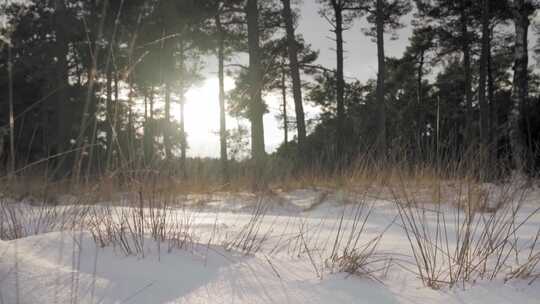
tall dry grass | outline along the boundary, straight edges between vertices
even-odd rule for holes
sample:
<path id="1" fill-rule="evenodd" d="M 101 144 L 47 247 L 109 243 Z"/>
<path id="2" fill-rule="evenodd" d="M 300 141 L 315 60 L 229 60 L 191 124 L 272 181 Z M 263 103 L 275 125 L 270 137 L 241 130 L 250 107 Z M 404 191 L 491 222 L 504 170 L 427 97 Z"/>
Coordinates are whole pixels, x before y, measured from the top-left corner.
<path id="1" fill-rule="evenodd" d="M 437 167 L 401 164 L 389 166 L 366 162 L 356 162 L 348 170 L 330 171 L 314 168 L 300 172 L 272 173 L 265 190 L 255 193 L 258 197 L 245 224 L 232 234 L 222 234 L 217 227 L 218 213 L 211 235 L 197 230 L 197 209 L 186 205 L 185 197 L 194 193 L 209 195 L 219 192 L 252 192 L 251 175 L 245 172 L 234 176 L 226 183 L 215 177 L 203 175 L 186 178 L 149 170 L 119 172 L 78 180 L 52 180 L 43 175 L 19 176 L 2 185 L 0 204 L 0 239 L 11 240 L 52 231 L 70 231 L 76 236 L 88 230 L 99 247 L 115 247 L 123 254 L 145 257 L 149 249 L 157 251 L 159 256 L 173 251 L 217 247 L 247 255 L 262 255 L 277 273 L 272 261 L 273 254 L 284 254 L 309 261 L 316 276 L 322 279 L 326 272 L 343 272 L 381 280 L 393 262 L 404 258 L 396 253 L 379 251 L 379 246 L 390 226 L 380 228 L 377 234 L 367 233 L 366 226 L 379 200 L 394 201 L 398 216 L 393 225 L 400 224 L 409 242 L 411 256 L 420 280 L 427 286 L 435 289 L 471 284 L 479 280 L 492 280 L 500 278 L 507 280 L 525 279 L 532 283 L 539 277 L 540 256 L 537 244 L 538 236 L 525 245 L 519 238 L 520 231 L 539 210 L 523 211 L 524 201 L 531 182 L 517 179 L 500 180 L 497 185 L 485 182 L 475 174 L 463 174 L 458 165 L 448 166 L 443 175 Z M 276 227 L 268 213 L 272 204 L 268 197 L 277 192 L 313 188 L 328 193 L 344 193 L 347 198 L 341 217 L 322 220 L 317 224 L 310 223 L 300 215 L 287 227 Z M 324 239 L 320 238 L 323 225 L 332 225 L 334 234 Z"/>
<path id="2" fill-rule="evenodd" d="M 419 277 L 426 286 L 436 289 L 446 286 L 467 285 L 483 279 L 494 280 L 504 273 L 513 278 L 519 277 L 519 273 L 531 275 L 530 267 L 536 268 L 534 249 L 536 245 L 536 238 L 525 262 L 510 274 L 508 272 L 519 258 L 522 249 L 518 235 L 528 222 L 540 212 L 540 205 L 530 210 L 524 210 L 524 202 L 530 188 L 525 186 L 521 180 L 514 180 L 508 183 L 486 189 L 476 184 L 465 181 L 457 181 L 451 186 L 452 194 L 441 195 L 441 190 L 446 184 L 439 184 L 436 189 L 438 193 L 435 200 L 428 200 L 420 193 L 415 192 L 403 181 L 391 188 L 403 230 L 408 239 Z"/>

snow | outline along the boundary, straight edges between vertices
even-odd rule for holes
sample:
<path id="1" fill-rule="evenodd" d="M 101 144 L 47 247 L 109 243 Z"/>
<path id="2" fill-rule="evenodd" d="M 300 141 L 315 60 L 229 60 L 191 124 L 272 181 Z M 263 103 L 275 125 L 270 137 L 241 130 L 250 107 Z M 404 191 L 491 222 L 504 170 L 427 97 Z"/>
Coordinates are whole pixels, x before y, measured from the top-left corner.
<path id="1" fill-rule="evenodd" d="M 0 303 L 259 303 L 539 303 L 540 295 L 539 280 L 529 284 L 531 280 L 512 280 L 505 282 L 504 277 L 435 290 L 424 287 L 416 272 L 410 245 L 400 223 L 394 202 L 383 199 L 369 199 L 364 204 L 373 208 L 365 225 L 361 240 L 364 244 L 384 233 L 376 251 L 377 257 L 387 257 L 383 262 L 376 260 L 368 266 L 375 274 L 347 274 L 326 265 L 339 226 L 343 227 L 342 246 L 354 224 L 353 218 L 358 204 L 355 198 L 344 192 L 335 193 L 327 189 L 303 189 L 292 191 L 277 191 L 262 200 L 253 194 L 216 193 L 209 195 L 189 195 L 181 198 L 185 205 L 169 209 L 176 220 L 189 221 L 189 244 L 169 251 L 167 242 L 157 243 L 147 235 L 144 241 L 144 255 L 127 255 L 118 245 L 99 248 L 89 231 L 75 227 L 69 230 L 62 226 L 35 227 L 35 220 L 28 220 L 28 236 L 8 241 L 0 241 Z M 253 238 L 261 248 L 248 253 L 239 246 L 233 246 L 245 232 L 245 226 L 254 221 L 253 212 L 260 210 L 255 206 L 264 206 L 264 212 L 253 226 L 257 233 Z M 529 247 L 540 226 L 540 217 L 537 213 L 520 229 L 516 239 L 520 250 Z M 538 189 L 525 202 L 517 218 L 524 218 L 538 207 Z M 107 207 L 118 216 L 131 209 L 118 202 Z M 90 207 L 69 205 L 54 207 L 70 210 L 59 214 L 72 214 L 74 209 Z M 458 212 L 452 204 L 440 208 L 445 213 Z M 22 203 L 20 207 L 25 210 L 41 207 Z M 431 225 L 436 220 L 432 217 L 427 217 Z M 91 208 L 104 208 L 102 204 Z M 35 218 L 37 212 L 30 214 Z"/>

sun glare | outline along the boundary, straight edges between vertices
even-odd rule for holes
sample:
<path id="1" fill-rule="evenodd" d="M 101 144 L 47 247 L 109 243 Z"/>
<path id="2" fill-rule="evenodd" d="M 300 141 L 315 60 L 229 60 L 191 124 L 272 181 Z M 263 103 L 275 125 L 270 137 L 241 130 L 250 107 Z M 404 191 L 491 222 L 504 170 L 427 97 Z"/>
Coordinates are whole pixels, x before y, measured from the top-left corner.
<path id="1" fill-rule="evenodd" d="M 185 128 L 189 148 L 187 154 L 192 157 L 219 157 L 219 86 L 218 79 L 214 77 L 208 79 L 199 85 L 190 89 L 185 95 Z M 270 94 L 263 97 L 267 103 L 269 112 L 264 116 L 265 132 L 265 141 L 267 152 L 272 152 L 281 144 L 283 139 L 281 127 L 275 117 L 280 111 L 281 103 L 281 97 L 275 94 Z M 239 120 L 231 116 L 227 115 L 227 125 L 228 131 L 236 127 L 238 123 L 249 125 L 248 120 Z M 172 103 L 172 114 L 175 120 L 180 121 L 180 106 L 176 103 Z M 225 91 L 227 92 L 235 88 L 234 78 L 225 77 Z M 310 117 L 318 111 L 306 104 L 306 115 Z M 294 136 L 294 131 L 291 131 L 289 135 Z"/>
<path id="2" fill-rule="evenodd" d="M 200 85 L 189 90 L 185 96 L 185 129 L 187 133 L 189 146 L 188 155 L 193 156 L 215 156 L 219 155 L 219 150 L 217 150 L 219 138 L 219 83 L 217 78 L 209 78 Z M 227 92 L 234 88 L 234 79 L 226 77 L 225 80 L 225 91 Z M 174 104 L 172 113 L 176 120 L 180 120 L 180 105 Z"/>

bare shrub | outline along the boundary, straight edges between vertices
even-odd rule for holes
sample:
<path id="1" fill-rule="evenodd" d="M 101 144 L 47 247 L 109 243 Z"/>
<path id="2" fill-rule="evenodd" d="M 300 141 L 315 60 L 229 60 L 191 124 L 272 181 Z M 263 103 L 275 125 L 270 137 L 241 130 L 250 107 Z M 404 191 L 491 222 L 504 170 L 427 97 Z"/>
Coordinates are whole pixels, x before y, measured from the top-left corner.
<path id="1" fill-rule="evenodd" d="M 97 244 L 102 247 L 113 246 L 121 249 L 124 254 L 144 257 L 146 248 L 145 241 L 152 240 L 151 245 L 156 245 L 160 254 L 163 243 L 169 252 L 175 249 L 182 249 L 187 248 L 193 244 L 194 238 L 192 230 L 193 220 L 190 213 L 173 209 L 171 205 L 179 205 L 178 201 L 172 204 L 164 197 L 151 196 L 148 201 L 140 191 L 136 208 L 129 200 L 124 207 L 114 206 L 96 206 L 91 209 L 91 213 L 88 219 L 88 228 Z"/>
<path id="2" fill-rule="evenodd" d="M 232 238 L 224 241 L 223 244 L 226 250 L 230 250 L 234 249 L 242 252 L 246 254 L 252 254 L 257 253 L 268 239 L 271 232 L 271 226 L 263 233 L 261 229 L 265 218 L 269 208 L 269 206 L 266 202 L 263 197 L 260 197 L 257 202 L 248 223 L 242 227 L 240 231 Z"/>
<path id="3" fill-rule="evenodd" d="M 516 185 L 511 185 L 498 198 L 496 204 L 497 208 L 491 209 L 486 213 L 484 208 L 476 207 L 489 205 L 484 201 L 477 201 L 488 199 L 484 196 L 458 196 L 466 198 L 460 201 L 457 208 L 439 203 L 431 206 L 419 204 L 413 196 L 407 194 L 406 188 L 401 188 L 401 194 L 394 196 L 403 229 L 409 241 L 417 268 L 419 277 L 426 286 L 436 289 L 446 286 L 452 287 L 459 283 L 473 283 L 477 280 L 484 279 L 493 280 L 508 266 L 510 257 L 517 252 L 517 234 L 519 230 L 533 215 L 537 214 L 540 209 L 534 210 L 523 219 L 518 219 L 518 214 L 522 208 L 526 190 Z M 451 219 L 446 215 L 451 213 Z"/>
<path id="4" fill-rule="evenodd" d="M 83 221 L 88 211 L 88 208 L 74 205 L 60 206 L 52 206 L 42 202 L 37 206 L 33 206 L 26 203 L 11 202 L 3 198 L 0 202 L 0 239 L 5 240 L 10 240 L 56 231 L 68 230 L 77 228 Z"/>
<path id="5" fill-rule="evenodd" d="M 527 251 L 527 255 L 524 262 L 518 263 L 517 267 L 508 273 L 505 279 L 507 281 L 517 279 L 529 280 L 529 285 L 531 284 L 540 277 L 540 251 L 537 247 L 540 235 L 540 228 L 536 234 L 535 238 Z"/>
<path id="6" fill-rule="evenodd" d="M 375 236 L 365 240 L 366 236 L 366 226 L 374 207 L 372 202 L 369 206 L 364 198 L 359 201 L 355 202 L 350 213 L 353 219 L 348 219 L 346 224 L 344 224 L 344 218 L 348 208 L 346 206 L 342 212 L 333 242 L 331 253 L 325 261 L 325 266 L 334 272 L 345 272 L 351 274 L 371 277 L 376 278 L 372 275 L 379 269 L 374 266 L 388 259 L 385 255 L 377 253 L 377 247 L 385 232 L 390 226 L 390 225 L 383 231 Z"/>

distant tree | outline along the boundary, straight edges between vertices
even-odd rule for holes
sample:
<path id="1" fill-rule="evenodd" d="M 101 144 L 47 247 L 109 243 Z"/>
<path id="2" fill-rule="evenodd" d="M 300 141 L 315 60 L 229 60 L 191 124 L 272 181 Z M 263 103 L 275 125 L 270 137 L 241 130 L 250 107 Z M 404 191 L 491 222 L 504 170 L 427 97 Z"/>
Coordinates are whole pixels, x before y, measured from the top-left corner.
<path id="1" fill-rule="evenodd" d="M 298 61 L 298 44 L 295 33 L 294 26 L 293 13 L 291 7 L 291 0 L 282 0 L 283 8 L 283 16 L 285 23 L 287 42 L 287 46 L 289 65 L 290 76 L 292 80 L 292 87 L 296 118 L 296 124 L 298 143 L 298 156 L 302 156 L 305 146 L 306 133 L 305 116 L 303 106 L 302 91 L 302 87 L 300 75 L 300 67 Z M 284 103 L 283 107 L 284 111 L 284 130 L 286 133 L 288 128 L 287 124 L 286 103 L 285 99 L 287 94 L 283 93 Z M 283 87 L 285 82 L 283 76 Z M 284 142 L 288 142 L 286 138 Z M 286 91 L 284 87 L 283 91 Z"/>
<path id="2" fill-rule="evenodd" d="M 478 89 L 478 97 L 480 109 L 480 136 L 482 159 L 483 162 L 487 161 L 487 155 L 484 155 L 487 151 L 489 143 L 489 126 L 488 122 L 489 118 L 489 112 L 486 98 L 488 66 L 488 58 L 491 51 L 489 42 L 490 38 L 490 0 L 481 0 L 481 32 L 482 30 L 481 46 L 480 65 Z"/>
<path id="3" fill-rule="evenodd" d="M 249 116 L 251 123 L 251 137 L 252 157 L 255 162 L 257 170 L 256 175 L 261 176 L 259 174 L 263 168 L 266 154 L 265 147 L 263 117 L 265 111 L 262 99 L 263 72 L 261 64 L 260 37 L 259 28 L 260 26 L 258 0 L 247 0 L 246 8 L 248 32 L 249 66 L 249 91 L 250 103 Z"/>
<path id="4" fill-rule="evenodd" d="M 65 151 L 72 148 L 70 141 L 77 133 L 76 122 L 81 120 L 82 108 L 80 103 L 71 102 L 73 98 L 83 96 L 82 84 L 76 76 L 77 69 L 88 71 L 88 61 L 77 60 L 85 55 L 74 41 L 85 41 L 75 8 L 66 6 L 62 1 L 41 1 L 31 6 L 19 3 L 2 3 L 0 10 L 7 15 L 10 47 L 1 48 L 0 63 L 3 71 L 7 71 L 7 66 L 11 65 L 11 86 L 7 83 L 8 77 L 0 77 L 0 85 L 5 93 L 12 87 L 13 98 L 2 98 L 2 105 L 7 105 L 1 113 L 10 113 L 7 106 L 10 99 L 14 101 L 13 108 L 14 118 L 17 122 L 24 118 L 28 118 L 24 124 L 16 124 L 14 132 L 17 136 L 18 145 L 15 154 L 25 156 L 18 158 L 23 162 L 32 161 L 51 156 L 51 172 L 58 176 L 64 175 L 71 167 L 65 159 L 74 155 Z M 85 16 L 88 12 L 88 6 L 81 6 L 79 16 Z M 6 58 L 12 58 L 7 63 Z M 70 82 L 70 76 L 75 81 Z M 10 122 L 8 117 L 4 122 Z M 12 56 L 7 56 L 10 51 Z"/>
<path id="5" fill-rule="evenodd" d="M 208 20 L 214 11 L 204 2 L 191 1 L 177 2 L 168 0 L 157 2 L 147 15 L 147 19 L 142 30 L 145 40 L 139 47 L 143 63 L 139 63 L 143 71 L 149 72 L 147 76 L 140 79 L 142 85 L 151 87 L 150 93 L 154 94 L 154 87 L 157 83 L 164 92 L 164 124 L 159 124 L 162 129 L 164 152 L 166 160 L 171 161 L 175 150 L 180 152 L 179 159 L 180 171 L 186 177 L 186 162 L 188 145 L 185 127 L 185 93 L 195 84 L 201 81 L 200 71 L 202 66 L 200 58 L 213 47 L 211 34 L 208 28 Z M 174 101 L 180 105 L 178 130 L 171 116 L 171 106 Z M 173 135 L 179 136 L 178 140 L 172 139 Z M 154 144 L 148 143 L 148 150 Z M 178 149 L 175 148 L 174 142 L 178 143 Z M 152 134 L 156 132 L 155 128 L 151 130 Z M 156 128 L 158 124 L 153 124 Z M 153 97 L 149 100 L 154 101 Z"/>
<path id="6" fill-rule="evenodd" d="M 496 154 L 492 151 L 496 151 L 495 130 L 495 124 L 493 114 L 494 105 L 493 94 L 492 60 L 494 32 L 494 28 L 498 23 L 505 22 L 511 17 L 509 12 L 508 5 L 505 1 L 498 1 L 496 2 L 484 0 L 480 2 L 479 14 L 481 37 L 478 80 L 478 101 L 480 112 L 480 142 L 481 147 L 480 154 L 480 158 L 483 163 L 482 168 L 484 168 L 482 175 L 485 178 L 489 178 L 489 176 L 494 170 L 493 166 L 490 166 L 492 160 L 496 159 Z"/>
<path id="7" fill-rule="evenodd" d="M 423 153 L 424 149 L 428 152 L 432 152 L 429 145 L 434 139 L 436 104 L 432 95 L 432 86 L 425 78 L 420 85 L 417 77 L 412 77 L 412 71 L 418 72 L 419 63 L 411 56 L 404 56 L 400 58 L 386 58 L 385 99 L 388 114 L 387 128 L 389 143 L 399 148 L 400 158 L 408 163 L 419 163 L 429 160 L 430 153 Z M 369 91 L 366 97 L 368 104 L 373 104 L 378 107 L 376 91 Z"/>
<path id="8" fill-rule="evenodd" d="M 429 67 L 435 63 L 435 57 L 429 54 L 434 52 L 435 46 L 434 35 L 432 27 L 430 25 L 422 24 L 416 24 L 411 37 L 409 40 L 410 44 L 406 49 L 402 60 L 412 63 L 412 68 L 416 73 L 416 114 L 414 119 L 416 127 L 416 139 L 417 157 L 422 156 L 422 152 L 426 152 L 426 145 L 427 143 L 424 139 L 427 127 L 426 114 L 426 101 L 424 98 L 425 87 L 424 83 L 425 81 L 424 77 L 429 71 Z"/>
<path id="9" fill-rule="evenodd" d="M 513 0 L 510 5 L 514 23 L 515 31 L 514 62 L 514 74 L 512 96 L 512 107 L 509 113 L 509 135 L 512 152 L 513 164 L 515 168 L 519 173 L 523 173 L 525 168 L 525 141 L 523 137 L 523 132 L 520 131 L 520 120 L 529 95 L 528 84 L 528 31 L 530 23 L 530 17 L 534 14 L 536 9 L 540 7 L 540 3 L 534 0 Z"/>
<path id="10" fill-rule="evenodd" d="M 286 35 L 285 37 L 271 40 L 267 42 L 262 46 L 264 54 L 262 60 L 265 67 L 265 74 L 263 78 L 263 87 L 265 91 L 279 90 L 283 101 L 282 108 L 283 113 L 279 117 L 283 124 L 285 143 L 286 145 L 288 141 L 288 131 L 291 125 L 297 129 L 297 121 L 293 126 L 290 122 L 294 120 L 288 118 L 286 112 L 287 97 L 289 87 L 287 83 L 294 83 L 292 80 L 291 66 L 289 61 L 290 57 L 288 50 L 289 39 Z M 295 67 L 297 67 L 299 72 L 310 74 L 314 72 L 313 64 L 319 53 L 312 50 L 309 44 L 308 45 L 300 35 L 295 38 L 295 62 Z M 294 87 L 293 90 L 294 97 Z"/>
<path id="11" fill-rule="evenodd" d="M 276 30 L 280 28 L 282 22 L 280 10 L 276 10 L 275 2 L 271 1 L 266 1 L 248 0 L 245 4 L 243 21 L 247 26 L 247 44 L 245 48 L 249 56 L 249 66 L 235 65 L 240 67 L 236 83 L 236 87 L 230 95 L 230 108 L 229 110 L 232 115 L 248 118 L 251 124 L 251 149 L 252 159 L 257 172 L 261 173 L 266 159 L 266 154 L 264 142 L 264 130 L 263 117 L 267 110 L 262 94 L 265 84 L 265 77 L 270 67 L 264 63 L 266 59 L 262 48 L 263 44 L 270 40 L 274 37 Z M 262 173 L 256 175 L 262 178 Z M 256 184 L 260 185 L 258 180 Z"/>
<path id="12" fill-rule="evenodd" d="M 218 63 L 219 98 L 220 120 L 220 155 L 222 176 L 226 182 L 229 176 L 228 163 L 227 133 L 226 118 L 225 70 L 225 62 L 228 57 L 233 51 L 241 49 L 240 46 L 245 39 L 245 35 L 243 32 L 243 23 L 242 17 L 243 9 L 241 0 L 233 1 L 215 0 L 213 4 L 213 30 L 217 41 L 216 48 L 216 52 Z"/>
<path id="13" fill-rule="evenodd" d="M 231 130 L 228 136 L 229 138 L 228 153 L 233 161 L 241 161 L 246 158 L 248 158 L 250 154 L 249 151 L 250 150 L 249 145 L 249 129 L 238 123 L 237 127 Z"/>
<path id="14" fill-rule="evenodd" d="M 283 145 L 288 147 L 289 139 L 289 132 L 292 128 L 291 129 L 291 124 L 292 118 L 289 117 L 288 112 L 288 99 L 287 101 L 288 91 L 287 80 L 288 80 L 286 72 L 287 71 L 284 67 L 285 63 L 284 61 L 282 64 L 282 73 L 279 85 L 281 89 L 281 95 L 282 99 L 281 112 L 280 114 L 276 115 L 276 119 L 282 122 L 281 127 L 283 131 Z"/>
<path id="15" fill-rule="evenodd" d="M 336 132 L 336 144 L 335 155 L 337 161 L 344 156 L 344 150 L 346 129 L 346 122 L 344 100 L 345 87 L 344 72 L 344 43 L 343 34 L 353 22 L 354 17 L 358 14 L 357 1 L 353 0 L 318 0 L 322 5 L 319 12 L 329 23 L 335 35 L 336 49 L 336 92 L 337 113 Z"/>
<path id="16" fill-rule="evenodd" d="M 341 159 L 349 159 L 362 153 L 367 153 L 367 144 L 372 137 L 374 126 L 371 119 L 374 109 L 372 104 L 367 104 L 365 97 L 370 89 L 370 85 L 364 85 L 358 81 L 345 82 L 343 100 L 343 109 L 347 116 L 344 127 L 347 132 L 346 134 L 338 134 L 338 128 L 336 127 L 340 122 L 337 107 L 337 75 L 332 71 L 322 71 L 314 76 L 314 80 L 308 87 L 306 97 L 308 100 L 322 110 L 312 134 L 308 135 L 307 144 L 309 148 L 307 154 L 309 160 L 316 164 L 320 163 L 331 168 L 336 168 L 335 141 L 329 143 L 329 139 L 339 136 L 343 136 L 348 140 L 343 145 Z"/>
<path id="17" fill-rule="evenodd" d="M 368 36 L 374 37 L 377 44 L 378 71 L 377 76 L 377 129 L 378 135 L 376 145 L 379 157 L 384 157 L 387 153 L 386 115 L 385 98 L 385 62 L 384 39 L 384 32 L 395 32 L 395 30 L 403 27 L 404 25 L 400 23 L 400 17 L 409 13 L 412 8 L 409 0 L 375 0 L 373 1 L 363 1 L 367 2 L 362 9 L 368 12 L 367 21 L 375 25 L 367 31 Z"/>
<path id="18" fill-rule="evenodd" d="M 432 1 L 416 0 L 417 6 L 420 13 L 432 19 L 435 32 L 437 33 L 437 39 L 440 55 L 452 55 L 458 52 L 461 53 L 462 58 L 464 85 L 463 91 L 465 110 L 465 120 L 463 133 L 464 141 L 464 147 L 468 149 L 473 142 L 473 97 L 472 84 L 473 80 L 472 67 L 472 48 L 473 42 L 477 40 L 475 29 L 477 24 L 475 19 L 478 15 L 479 7 L 477 1 L 465 0 L 438 0 Z"/>
<path id="19" fill-rule="evenodd" d="M 220 155 L 222 170 L 222 175 L 226 181 L 229 175 L 228 170 L 227 135 L 226 119 L 225 100 L 225 71 L 224 67 L 225 57 L 225 32 L 222 19 L 223 12 L 221 11 L 222 7 L 218 7 L 218 11 L 215 15 L 215 21 L 218 44 L 217 50 L 218 66 L 219 92 L 220 125 Z"/>

